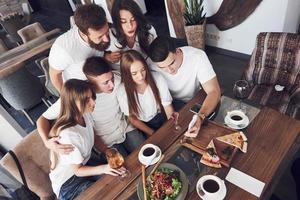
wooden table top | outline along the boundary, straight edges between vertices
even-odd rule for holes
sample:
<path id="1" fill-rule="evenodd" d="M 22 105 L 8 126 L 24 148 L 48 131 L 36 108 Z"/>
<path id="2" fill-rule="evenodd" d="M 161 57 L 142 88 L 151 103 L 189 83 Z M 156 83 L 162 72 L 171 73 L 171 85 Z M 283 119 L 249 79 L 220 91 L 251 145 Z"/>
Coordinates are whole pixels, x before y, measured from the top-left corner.
<path id="1" fill-rule="evenodd" d="M 280 177 L 291 160 L 299 145 L 300 121 L 291 118 L 269 108 L 263 108 L 259 114 L 245 131 L 248 138 L 248 151 L 246 154 L 240 153 L 235 156 L 232 163 L 232 167 L 244 172 L 266 183 L 265 187 L 260 199 L 268 199 Z M 126 167 L 131 171 L 131 176 L 120 182 L 114 177 L 106 175 L 90 187 L 77 198 L 79 199 L 99 199 L 103 200 L 122 199 L 127 199 L 136 192 L 136 186 L 141 174 L 141 166 L 137 158 L 139 148 L 126 158 Z M 205 97 L 205 93 L 201 90 L 200 93 L 183 108 L 180 112 L 179 124 L 182 126 L 182 132 L 178 133 L 172 131 L 172 122 L 169 121 L 160 128 L 153 136 L 148 139 L 145 143 L 153 143 L 160 147 L 162 151 L 166 156 L 164 160 L 168 160 L 175 150 L 180 146 L 179 141 L 187 127 L 192 117 L 192 113 L 189 110 L 195 102 L 202 102 Z M 226 199 L 235 200 L 245 199 L 249 200 L 258 198 L 251 194 L 226 181 L 227 191 Z M 219 177 L 224 179 L 230 168 L 215 169 L 207 167 L 211 174 L 217 171 Z M 190 200 L 200 199 L 195 190 L 195 186 L 190 186 L 190 190 L 189 195 L 185 198 Z M 223 125 L 218 125 L 214 122 L 209 122 L 208 127 L 215 126 L 216 131 L 224 129 Z M 202 132 L 205 133 L 205 127 Z"/>
<path id="2" fill-rule="evenodd" d="M 56 38 L 49 40 L 48 41 L 48 37 L 52 36 L 59 33 L 60 29 L 57 28 L 44 34 L 28 42 L 12 49 L 0 55 L 0 78 L 8 75 L 14 72 L 18 69 L 23 66 L 22 63 L 39 54 L 50 49 Z"/>

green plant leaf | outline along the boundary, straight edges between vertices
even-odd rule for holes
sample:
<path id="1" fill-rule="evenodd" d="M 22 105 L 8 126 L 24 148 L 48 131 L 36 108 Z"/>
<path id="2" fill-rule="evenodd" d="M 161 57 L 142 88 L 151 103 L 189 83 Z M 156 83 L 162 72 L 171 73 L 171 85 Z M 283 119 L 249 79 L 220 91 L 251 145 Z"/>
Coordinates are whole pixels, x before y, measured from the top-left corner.
<path id="1" fill-rule="evenodd" d="M 206 13 L 202 13 L 204 12 L 203 4 L 203 0 L 184 0 L 185 7 L 185 11 L 183 14 L 184 19 L 187 26 L 192 25 L 196 25 L 203 24 L 204 20 L 205 22 Z"/>

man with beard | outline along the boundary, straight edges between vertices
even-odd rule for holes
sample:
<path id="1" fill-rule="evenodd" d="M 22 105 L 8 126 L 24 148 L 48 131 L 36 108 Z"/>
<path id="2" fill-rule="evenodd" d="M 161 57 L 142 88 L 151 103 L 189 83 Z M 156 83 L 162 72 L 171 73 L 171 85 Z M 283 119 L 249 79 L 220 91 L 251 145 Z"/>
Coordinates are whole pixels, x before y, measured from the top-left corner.
<path id="1" fill-rule="evenodd" d="M 77 8 L 74 14 L 75 26 L 67 32 L 56 39 L 50 51 L 49 58 L 49 63 L 50 67 L 49 71 L 51 80 L 56 89 L 60 91 L 61 88 L 64 81 L 73 78 L 84 80 L 87 79 L 81 70 L 86 59 L 92 56 L 103 56 L 107 61 L 112 62 L 115 56 L 116 58 L 121 56 L 119 52 L 115 52 L 115 54 L 110 54 L 104 55 L 104 50 L 107 49 L 110 43 L 110 33 L 109 28 L 105 14 L 105 12 L 100 6 L 93 4 L 84 5 Z"/>

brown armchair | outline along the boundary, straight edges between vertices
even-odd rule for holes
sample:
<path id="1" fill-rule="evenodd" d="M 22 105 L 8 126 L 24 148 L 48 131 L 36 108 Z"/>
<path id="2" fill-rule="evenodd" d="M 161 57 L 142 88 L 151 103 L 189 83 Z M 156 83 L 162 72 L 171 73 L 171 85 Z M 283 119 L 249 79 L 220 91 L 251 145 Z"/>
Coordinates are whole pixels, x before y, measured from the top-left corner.
<path id="1" fill-rule="evenodd" d="M 243 76 L 250 84 L 253 88 L 248 98 L 251 101 L 261 105 L 270 107 L 297 119 L 300 119 L 300 108 L 299 110 L 300 102 L 300 34 L 288 33 L 260 33 L 257 37 L 255 49 L 252 54 L 249 64 L 245 71 Z M 283 91 L 278 91 L 275 89 L 275 85 L 284 86 Z"/>
<path id="2" fill-rule="evenodd" d="M 29 188 L 34 192 L 42 199 L 46 200 L 51 199 L 55 199 L 55 194 L 54 194 L 51 186 L 51 182 L 49 178 L 50 166 L 49 154 L 49 150 L 45 147 L 39 135 L 36 130 L 35 130 L 23 139 L 13 150 L 17 157 L 23 169 L 26 180 Z M 21 182 L 21 178 L 17 167 L 11 155 L 7 154 L 1 159 L 0 163 L 4 168 L 12 174 L 15 178 Z"/>

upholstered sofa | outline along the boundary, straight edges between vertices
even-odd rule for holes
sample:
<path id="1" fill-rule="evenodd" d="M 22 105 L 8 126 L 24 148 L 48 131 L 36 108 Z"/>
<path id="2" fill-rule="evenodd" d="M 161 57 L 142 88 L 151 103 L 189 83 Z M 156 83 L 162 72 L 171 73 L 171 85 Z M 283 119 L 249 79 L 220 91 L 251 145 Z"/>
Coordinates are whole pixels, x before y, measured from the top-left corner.
<path id="1" fill-rule="evenodd" d="M 297 119 L 300 119 L 300 40 L 300 34 L 288 33 L 275 33 L 271 32 L 267 33 L 266 32 L 258 34 L 255 47 L 248 66 L 244 72 L 243 78 L 247 80 L 252 85 L 252 90 L 248 98 L 251 101 L 261 105 L 270 107 Z M 282 91 L 278 91 L 278 89 L 282 89 Z"/>

